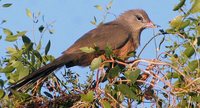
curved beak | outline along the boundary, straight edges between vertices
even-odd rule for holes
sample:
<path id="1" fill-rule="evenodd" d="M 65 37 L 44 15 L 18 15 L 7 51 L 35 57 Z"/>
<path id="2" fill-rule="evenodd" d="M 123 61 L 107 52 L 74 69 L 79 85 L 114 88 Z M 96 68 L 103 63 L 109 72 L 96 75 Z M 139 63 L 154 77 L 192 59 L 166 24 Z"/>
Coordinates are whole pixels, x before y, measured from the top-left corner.
<path id="1" fill-rule="evenodd" d="M 146 23 L 146 28 L 157 28 L 158 26 L 154 24 L 154 23 L 150 21 L 151 22 Z"/>

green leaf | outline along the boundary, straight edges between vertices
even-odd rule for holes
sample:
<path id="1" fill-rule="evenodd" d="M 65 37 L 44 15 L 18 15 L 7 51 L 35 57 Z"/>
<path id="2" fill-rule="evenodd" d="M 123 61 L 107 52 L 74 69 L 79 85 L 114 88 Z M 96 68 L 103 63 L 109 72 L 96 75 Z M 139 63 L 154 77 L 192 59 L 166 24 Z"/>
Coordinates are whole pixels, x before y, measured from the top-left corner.
<path id="1" fill-rule="evenodd" d="M 45 27 L 42 25 L 37 29 L 41 32 L 39 33 L 42 33 Z"/>
<path id="2" fill-rule="evenodd" d="M 94 7 L 99 10 L 102 11 L 104 9 L 99 5 L 95 5 Z"/>
<path id="3" fill-rule="evenodd" d="M 27 31 L 22 31 L 20 32 L 19 32 L 15 35 L 18 36 L 25 36 L 25 35 Z"/>
<path id="4" fill-rule="evenodd" d="M 13 35 L 13 34 L 9 29 L 3 28 L 4 35 L 5 33 L 8 37 L 8 35 Z"/>
<path id="5" fill-rule="evenodd" d="M 136 98 L 136 94 L 134 93 L 133 92 L 129 87 L 129 86 L 124 84 L 120 84 L 119 86 L 118 84 L 118 88 L 120 92 L 124 95 L 129 98 L 133 98 L 132 99 Z"/>
<path id="6" fill-rule="evenodd" d="M 44 92 L 44 93 L 47 97 L 52 98 L 54 97 L 49 93 L 45 91 Z"/>
<path id="7" fill-rule="evenodd" d="M 82 47 L 79 49 L 83 52 L 87 53 L 91 53 L 95 52 L 95 49 L 91 47 Z"/>
<path id="8" fill-rule="evenodd" d="M 180 0 L 180 2 L 174 7 L 173 11 L 177 11 L 179 9 L 184 5 L 186 0 Z"/>
<path id="9" fill-rule="evenodd" d="M 31 40 L 26 36 L 22 36 L 23 43 L 26 45 L 30 44 L 31 42 Z"/>
<path id="10" fill-rule="evenodd" d="M 13 42 L 17 40 L 18 38 L 18 36 L 8 35 L 7 35 L 5 40 L 9 42 Z"/>
<path id="11" fill-rule="evenodd" d="M 10 91 L 14 94 L 13 95 L 17 98 L 17 100 L 23 101 L 29 99 L 31 96 L 30 95 L 26 93 L 20 92 L 13 90 Z"/>
<path id="12" fill-rule="evenodd" d="M 42 57 L 40 53 L 36 50 L 33 50 L 34 55 L 42 62 Z"/>
<path id="13" fill-rule="evenodd" d="M 5 95 L 5 93 L 3 89 L 0 89 L 0 99 L 2 99 Z"/>
<path id="14" fill-rule="evenodd" d="M 33 50 L 33 43 L 31 42 L 30 44 L 26 44 L 25 46 L 25 50 L 23 51 L 28 52 Z"/>
<path id="15" fill-rule="evenodd" d="M 8 21 L 6 20 L 2 20 L 0 24 L 6 23 Z"/>
<path id="16" fill-rule="evenodd" d="M 11 47 L 7 47 L 7 49 L 8 53 L 12 55 L 13 54 L 17 53 L 17 50 L 16 49 Z"/>
<path id="17" fill-rule="evenodd" d="M 112 48 L 110 46 L 106 46 L 105 49 L 105 53 L 106 57 L 110 58 L 110 57 L 113 53 Z"/>
<path id="18" fill-rule="evenodd" d="M 108 78 L 111 78 L 112 79 L 118 76 L 121 70 L 119 66 L 118 65 L 116 66 L 115 67 L 110 69 L 108 74 Z"/>
<path id="19" fill-rule="evenodd" d="M 48 33 L 52 34 L 56 31 L 52 29 L 48 31 L 50 32 Z"/>
<path id="20" fill-rule="evenodd" d="M 190 21 L 189 20 L 183 21 L 183 16 L 179 16 L 175 17 L 170 23 L 170 25 L 172 28 L 179 29 L 183 29 L 189 25 L 190 23 Z"/>
<path id="21" fill-rule="evenodd" d="M 182 21 L 183 16 L 178 16 L 176 17 L 171 21 L 170 22 L 171 27 L 176 28 L 179 26 L 180 26 L 180 25 Z"/>
<path id="22" fill-rule="evenodd" d="M 2 88 L 4 86 L 4 82 L 1 78 L 0 80 L 0 87 Z"/>
<path id="23" fill-rule="evenodd" d="M 188 66 L 187 66 L 183 69 L 187 72 L 192 72 L 196 70 L 194 69 L 197 69 L 199 65 L 200 61 L 200 60 L 194 60 L 190 62 L 189 61 Z"/>
<path id="24" fill-rule="evenodd" d="M 38 52 L 41 48 L 42 44 L 41 39 L 38 44 L 36 49 L 37 49 Z"/>
<path id="25" fill-rule="evenodd" d="M 192 100 L 199 103 L 200 101 L 200 96 L 194 96 L 193 95 Z"/>
<path id="26" fill-rule="evenodd" d="M 9 65 L 7 66 L 1 70 L 1 72 L 6 73 L 11 73 L 15 68 L 12 66 Z"/>
<path id="27" fill-rule="evenodd" d="M 27 8 L 26 10 L 26 14 L 29 18 L 33 18 L 32 14 L 30 10 L 30 9 Z"/>
<path id="28" fill-rule="evenodd" d="M 81 94 L 81 99 L 86 102 L 93 102 L 94 98 L 94 92 L 92 91 L 90 91 L 86 94 Z"/>
<path id="29" fill-rule="evenodd" d="M 45 48 L 45 55 L 47 55 L 49 51 L 51 44 L 50 40 L 49 40 Z"/>
<path id="30" fill-rule="evenodd" d="M 187 56 L 189 59 L 195 52 L 195 51 L 193 47 L 192 46 L 188 46 L 190 47 L 187 47 L 183 53 L 183 55 Z"/>
<path id="31" fill-rule="evenodd" d="M 114 0 L 111 0 L 107 6 L 105 7 L 108 9 L 110 9 L 112 5 L 113 1 Z"/>
<path id="32" fill-rule="evenodd" d="M 177 78 L 180 76 L 177 72 L 168 72 L 166 76 L 168 79 Z"/>
<path id="33" fill-rule="evenodd" d="M 13 4 L 9 3 L 5 3 L 7 4 L 3 4 L 2 7 L 6 8 L 11 6 Z"/>
<path id="34" fill-rule="evenodd" d="M 109 102 L 105 100 L 102 100 L 102 102 L 103 108 L 111 108 L 111 106 Z"/>
<path id="35" fill-rule="evenodd" d="M 133 84 L 135 83 L 140 74 L 141 70 L 140 69 L 136 69 L 138 70 L 132 71 L 129 70 L 125 72 L 125 77 L 130 80 L 131 80 Z"/>
<path id="36" fill-rule="evenodd" d="M 22 79 L 23 78 L 29 74 L 29 68 L 23 66 L 18 68 L 19 74 L 19 75 L 18 79 Z"/>
<path id="37" fill-rule="evenodd" d="M 11 62 L 13 63 L 9 66 L 14 66 L 12 67 L 16 68 L 20 66 L 23 66 L 22 62 L 13 60 Z"/>
<path id="38" fill-rule="evenodd" d="M 2 39 L 2 35 L 0 35 L 0 41 Z"/>
<path id="39" fill-rule="evenodd" d="M 193 0 L 193 3 L 192 8 L 188 11 L 188 15 L 190 13 L 194 14 L 195 13 L 200 12 L 200 0 Z"/>
<path id="40" fill-rule="evenodd" d="M 101 57 L 97 57 L 99 58 L 94 58 L 92 62 L 91 63 L 91 67 L 90 65 L 91 71 L 93 71 L 98 68 L 99 68 L 102 61 Z"/>
<path id="41" fill-rule="evenodd" d="M 97 20 L 95 16 L 94 16 L 93 20 L 94 18 L 94 20 L 90 22 L 91 24 L 96 25 Z"/>

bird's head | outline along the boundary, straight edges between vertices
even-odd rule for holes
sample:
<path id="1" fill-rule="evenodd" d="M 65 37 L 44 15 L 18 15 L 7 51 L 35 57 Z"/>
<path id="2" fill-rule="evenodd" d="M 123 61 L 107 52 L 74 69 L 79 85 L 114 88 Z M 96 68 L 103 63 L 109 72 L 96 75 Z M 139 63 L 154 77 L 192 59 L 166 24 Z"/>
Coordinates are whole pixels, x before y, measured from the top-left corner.
<path id="1" fill-rule="evenodd" d="M 117 20 L 122 21 L 120 22 L 124 23 L 130 27 L 132 28 L 130 29 L 137 30 L 142 30 L 146 28 L 155 28 L 156 26 L 150 19 L 145 11 L 141 9 L 135 9 L 127 11 L 118 17 Z"/>

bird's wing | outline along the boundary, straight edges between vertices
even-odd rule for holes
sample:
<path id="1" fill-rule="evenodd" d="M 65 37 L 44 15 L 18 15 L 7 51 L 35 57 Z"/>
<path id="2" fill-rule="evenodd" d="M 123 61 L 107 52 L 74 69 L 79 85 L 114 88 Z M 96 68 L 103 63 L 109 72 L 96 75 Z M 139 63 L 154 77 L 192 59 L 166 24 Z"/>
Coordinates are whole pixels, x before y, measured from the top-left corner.
<path id="1" fill-rule="evenodd" d="M 63 53 L 77 53 L 81 52 L 80 49 L 80 48 L 85 47 L 97 47 L 101 50 L 103 50 L 107 47 L 109 46 L 110 47 L 113 49 L 117 49 L 123 47 L 127 41 L 131 38 L 131 34 L 126 27 L 123 26 L 119 24 L 114 22 L 109 22 L 111 23 L 108 23 L 101 25 L 98 27 L 90 31 L 84 35 L 79 39 L 67 50 Z"/>

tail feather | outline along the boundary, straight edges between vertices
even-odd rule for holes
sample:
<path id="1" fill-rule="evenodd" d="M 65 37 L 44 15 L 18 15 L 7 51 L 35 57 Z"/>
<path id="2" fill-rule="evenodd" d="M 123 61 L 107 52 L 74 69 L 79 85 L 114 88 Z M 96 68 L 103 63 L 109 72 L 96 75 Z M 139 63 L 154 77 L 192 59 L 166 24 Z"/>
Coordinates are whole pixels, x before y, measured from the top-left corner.
<path id="1" fill-rule="evenodd" d="M 19 90 L 22 86 L 36 82 L 38 79 L 43 78 L 47 76 L 53 72 L 55 70 L 61 67 L 67 63 L 70 62 L 70 56 L 67 60 L 66 57 L 67 56 L 63 55 L 52 62 L 44 66 L 33 72 L 29 75 L 23 78 L 14 84 L 9 87 L 11 89 L 17 89 Z"/>

